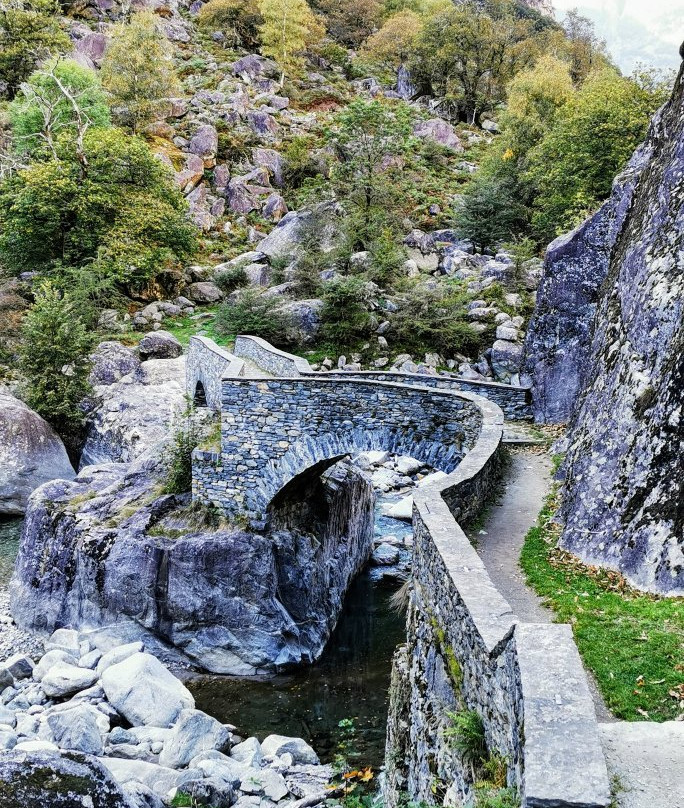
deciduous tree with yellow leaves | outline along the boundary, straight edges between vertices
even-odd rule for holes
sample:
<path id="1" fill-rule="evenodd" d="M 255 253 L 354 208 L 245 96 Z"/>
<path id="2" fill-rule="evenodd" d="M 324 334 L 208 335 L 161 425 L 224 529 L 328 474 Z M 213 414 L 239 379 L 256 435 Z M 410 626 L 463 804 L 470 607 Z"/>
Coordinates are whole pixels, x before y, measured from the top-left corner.
<path id="1" fill-rule="evenodd" d="M 302 68 L 303 54 L 306 48 L 323 37 L 324 29 L 305 0 L 259 0 L 259 7 L 263 22 L 260 28 L 262 46 L 261 50 L 264 55 L 272 57 L 280 66 L 282 71 L 281 85 L 287 73 L 296 73 Z"/>

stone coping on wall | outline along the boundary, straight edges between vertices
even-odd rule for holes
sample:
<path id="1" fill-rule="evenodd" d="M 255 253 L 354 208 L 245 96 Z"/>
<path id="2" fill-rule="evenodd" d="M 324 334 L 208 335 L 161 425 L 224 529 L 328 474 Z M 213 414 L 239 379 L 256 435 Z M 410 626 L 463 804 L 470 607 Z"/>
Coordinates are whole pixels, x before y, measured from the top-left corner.
<path id="1" fill-rule="evenodd" d="M 308 361 L 303 358 L 278 349 L 263 339 L 255 336 L 245 335 L 237 335 L 233 351 L 236 356 L 252 360 L 264 370 L 276 376 L 296 376 L 314 373 Z"/>
<path id="2" fill-rule="evenodd" d="M 520 687 L 522 721 L 518 731 L 524 740 L 521 791 L 523 808 L 605 808 L 611 801 L 609 779 L 588 681 L 569 625 L 523 623 L 515 615 L 510 605 L 494 585 L 483 562 L 455 518 L 453 510 L 465 517 L 473 506 L 473 482 L 494 460 L 501 441 L 501 423 L 488 402 L 483 407 L 483 424 L 480 438 L 455 471 L 443 479 L 416 491 L 414 495 L 414 524 L 420 519 L 441 558 L 453 588 L 453 598 L 466 606 L 469 621 L 492 660 L 501 657 L 512 636 L 518 682 L 510 682 L 510 688 Z"/>

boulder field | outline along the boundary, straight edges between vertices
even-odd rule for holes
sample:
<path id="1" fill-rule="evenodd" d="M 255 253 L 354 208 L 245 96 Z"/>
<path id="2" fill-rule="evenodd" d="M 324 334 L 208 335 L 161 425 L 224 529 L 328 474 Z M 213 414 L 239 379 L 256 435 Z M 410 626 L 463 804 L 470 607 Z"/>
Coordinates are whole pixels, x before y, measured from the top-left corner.
<path id="1" fill-rule="evenodd" d="M 111 648 L 99 647 L 85 635 L 69 629 L 58 629 L 45 644 L 46 653 L 36 660 L 17 653 L 0 665 L 0 797 L 5 808 L 23 808 L 27 805 L 64 806 L 89 805 L 93 808 L 162 808 L 182 792 L 198 803 L 223 808 L 237 804 L 238 808 L 288 806 L 303 798 L 325 800 L 332 767 L 320 764 L 315 751 L 302 739 L 270 734 L 261 742 L 256 738 L 241 739 L 232 725 L 225 725 L 196 708 L 192 694 L 156 657 L 146 652 L 139 641 Z"/>

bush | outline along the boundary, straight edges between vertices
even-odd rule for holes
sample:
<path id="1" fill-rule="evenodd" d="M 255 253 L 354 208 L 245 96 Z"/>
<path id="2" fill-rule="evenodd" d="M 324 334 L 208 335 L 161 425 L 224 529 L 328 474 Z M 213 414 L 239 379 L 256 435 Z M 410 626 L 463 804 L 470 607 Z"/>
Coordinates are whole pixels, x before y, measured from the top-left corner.
<path id="1" fill-rule="evenodd" d="M 420 353 L 427 350 L 436 351 L 446 357 L 452 357 L 459 353 L 468 356 L 476 356 L 481 348 L 483 337 L 474 330 L 466 319 L 468 296 L 461 292 L 442 288 L 432 289 L 417 284 L 404 294 L 400 309 L 392 317 L 392 334 L 398 345 L 410 352 Z"/>
<path id="2" fill-rule="evenodd" d="M 247 286 L 249 281 L 246 273 L 244 267 L 240 266 L 235 266 L 214 276 L 214 282 L 225 295 L 227 295 L 240 288 Z"/>
<path id="3" fill-rule="evenodd" d="M 484 174 L 476 177 L 469 185 L 463 195 L 454 217 L 455 227 L 460 237 L 468 239 L 482 250 L 493 247 L 498 243 L 511 238 L 526 227 L 526 211 L 516 198 L 511 184 L 505 179 Z"/>
<path id="4" fill-rule="evenodd" d="M 368 310 L 368 305 L 371 295 L 368 283 L 362 277 L 341 277 L 328 282 L 324 286 L 323 296 L 324 306 L 321 313 L 321 331 L 324 339 L 336 345 L 351 346 L 369 335 L 371 328 L 371 316 Z"/>
<path id="5" fill-rule="evenodd" d="M 226 37 L 226 42 L 232 47 L 242 46 L 246 48 L 250 48 L 256 45 L 259 39 L 259 26 L 263 21 L 256 0 L 212 0 L 201 7 L 198 16 L 199 25 L 206 30 L 213 31 L 220 30 Z"/>
<path id="6" fill-rule="evenodd" d="M 241 334 L 259 336 L 277 346 L 287 345 L 288 341 L 287 334 L 289 323 L 289 318 L 281 312 L 276 311 L 279 304 L 278 300 L 264 296 L 260 290 L 248 288 L 241 292 L 237 300 L 223 304 L 217 312 L 215 323 L 215 330 L 220 334 L 226 336 L 234 336 Z"/>
<path id="7" fill-rule="evenodd" d="M 69 296 L 61 294 L 49 284 L 45 284 L 38 292 L 33 306 L 26 316 L 23 324 L 20 368 L 25 380 L 24 398 L 27 404 L 46 420 L 65 438 L 77 438 L 84 417 L 79 405 L 91 389 L 88 379 L 90 368 L 89 353 L 93 346 L 93 337 L 81 317 L 81 311 Z"/>
<path id="8" fill-rule="evenodd" d="M 173 442 L 166 453 L 165 460 L 168 466 L 166 480 L 162 493 L 173 494 L 183 494 L 192 490 L 192 453 L 201 439 L 201 430 L 193 421 L 190 413 L 186 413 L 184 421 L 180 427 L 175 431 Z"/>

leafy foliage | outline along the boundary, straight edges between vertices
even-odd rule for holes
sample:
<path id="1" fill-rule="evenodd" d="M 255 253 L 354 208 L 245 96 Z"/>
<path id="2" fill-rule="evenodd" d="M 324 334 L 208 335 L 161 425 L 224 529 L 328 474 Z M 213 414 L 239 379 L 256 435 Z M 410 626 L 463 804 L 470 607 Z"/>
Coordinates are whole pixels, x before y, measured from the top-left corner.
<path id="1" fill-rule="evenodd" d="M 529 176 L 536 190 L 533 220 L 534 231 L 540 240 L 548 241 L 579 222 L 609 195 L 613 179 L 645 135 L 650 118 L 659 101 L 652 93 L 611 70 L 604 70 L 589 77 L 584 84 L 558 111 L 548 132 L 530 155 Z"/>
<path id="2" fill-rule="evenodd" d="M 215 325 L 216 331 L 223 336 L 234 336 L 240 334 L 252 335 L 261 337 L 277 346 L 287 345 L 288 318 L 276 310 L 280 302 L 275 299 L 262 295 L 260 289 L 246 288 L 240 292 L 236 300 L 224 303 L 218 310 Z"/>
<path id="3" fill-rule="evenodd" d="M 17 272 L 37 269 L 46 273 L 64 266 L 83 266 L 94 261 L 109 276 L 124 284 L 142 284 L 159 271 L 190 255 L 194 248 L 194 231 L 185 218 L 185 202 L 162 164 L 153 156 L 144 142 L 115 129 L 91 129 L 85 134 L 83 160 L 79 160 L 72 144 L 63 139 L 59 140 L 57 155 L 43 162 L 36 162 L 4 181 L 0 187 L 0 256 L 7 267 Z"/>
<path id="4" fill-rule="evenodd" d="M 353 220 L 349 232 L 354 234 L 354 249 L 365 249 L 388 227 L 393 227 L 392 217 L 398 205 L 400 188 L 398 163 L 391 158 L 399 156 L 405 148 L 411 131 L 409 109 L 404 104 L 393 109 L 378 101 L 359 100 L 354 101 L 336 115 L 327 134 L 328 141 L 334 149 L 337 159 L 331 170 L 330 182 L 337 198 L 344 203 Z"/>
<path id="5" fill-rule="evenodd" d="M 202 436 L 202 432 L 198 425 L 193 421 L 192 412 L 187 412 L 180 426 L 175 431 L 173 441 L 166 453 L 165 460 L 167 464 L 167 474 L 163 492 L 169 494 L 182 494 L 192 490 L 192 453 L 199 443 Z"/>
<path id="6" fill-rule="evenodd" d="M 122 23 L 114 29 L 111 41 L 102 63 L 101 74 L 103 85 L 111 97 L 115 115 L 119 121 L 136 133 L 147 123 L 157 118 L 168 104 L 168 100 L 181 91 L 173 65 L 171 45 L 161 29 L 156 15 L 150 12 L 139 12 L 131 18 L 130 23 Z"/>
<path id="7" fill-rule="evenodd" d="M 23 341 L 20 358 L 20 368 L 26 383 L 24 395 L 27 404 L 50 423 L 61 434 L 66 436 L 78 430 L 83 421 L 83 414 L 78 405 L 90 390 L 88 379 L 90 369 L 89 352 L 93 344 L 93 339 L 81 315 L 81 310 L 68 295 L 63 295 L 49 284 L 45 284 L 38 290 L 34 304 L 24 319 L 22 331 Z"/>
<path id="8" fill-rule="evenodd" d="M 382 0 L 315 0 L 314 4 L 317 10 L 325 15 L 326 25 L 329 35 L 337 41 L 342 43 L 351 48 L 356 48 L 371 34 L 380 19 L 382 8 Z"/>
<path id="9" fill-rule="evenodd" d="M 412 10 L 405 9 L 388 18 L 379 30 L 370 36 L 365 42 L 360 54 L 361 59 L 384 73 L 385 77 L 393 76 L 401 65 L 406 63 L 415 49 L 417 40 L 423 26 L 422 18 Z"/>
<path id="10" fill-rule="evenodd" d="M 60 28 L 58 21 L 59 5 L 57 0 L 19 0 L 13 3 L 4 2 L 0 7 L 0 82 L 6 86 L 5 93 L 10 99 L 14 97 L 23 81 L 31 74 L 38 63 L 52 53 L 68 51 L 71 45 L 69 38 Z"/>
<path id="11" fill-rule="evenodd" d="M 525 224 L 525 210 L 516 199 L 515 190 L 507 179 L 481 174 L 474 179 L 463 194 L 455 213 L 455 225 L 460 236 L 469 239 L 482 250 L 494 246 L 499 242 L 509 239 L 523 229 Z"/>
<path id="12" fill-rule="evenodd" d="M 263 22 L 257 0 L 212 0 L 202 6 L 198 14 L 198 21 L 200 26 L 209 31 L 219 30 L 225 35 L 227 44 L 233 47 L 253 47 L 258 43 L 259 35 L 259 27 Z"/>
<path id="13" fill-rule="evenodd" d="M 417 47 L 410 64 L 413 76 L 427 91 L 444 97 L 453 104 L 459 119 L 473 123 L 477 122 L 482 114 L 492 109 L 496 103 L 505 97 L 505 86 L 515 74 L 533 60 L 536 48 L 533 38 L 532 22 L 515 17 L 511 3 L 506 0 L 493 0 L 483 3 L 472 0 L 446 7 L 427 19 L 418 37 Z"/>
<path id="14" fill-rule="evenodd" d="M 20 152 L 34 152 L 43 150 L 50 156 L 56 152 L 56 139 L 62 134 L 74 139 L 80 130 L 110 126 L 110 114 L 105 94 L 95 72 L 71 60 L 58 60 L 49 63 L 31 75 L 9 107 L 9 114 L 15 148 Z"/>
<path id="15" fill-rule="evenodd" d="M 305 0 L 259 0 L 259 7 L 263 21 L 260 30 L 263 54 L 272 57 L 280 66 L 282 70 L 281 84 L 286 73 L 297 74 L 302 67 L 302 55 L 307 47 L 322 37 L 323 29 Z"/>
<path id="16" fill-rule="evenodd" d="M 371 316 L 367 306 L 372 292 L 367 281 L 360 277 L 352 276 L 350 277 L 339 277 L 325 284 L 323 294 L 324 306 L 321 313 L 322 337 L 334 344 L 344 346 L 351 346 L 369 335 L 371 326 Z"/>

